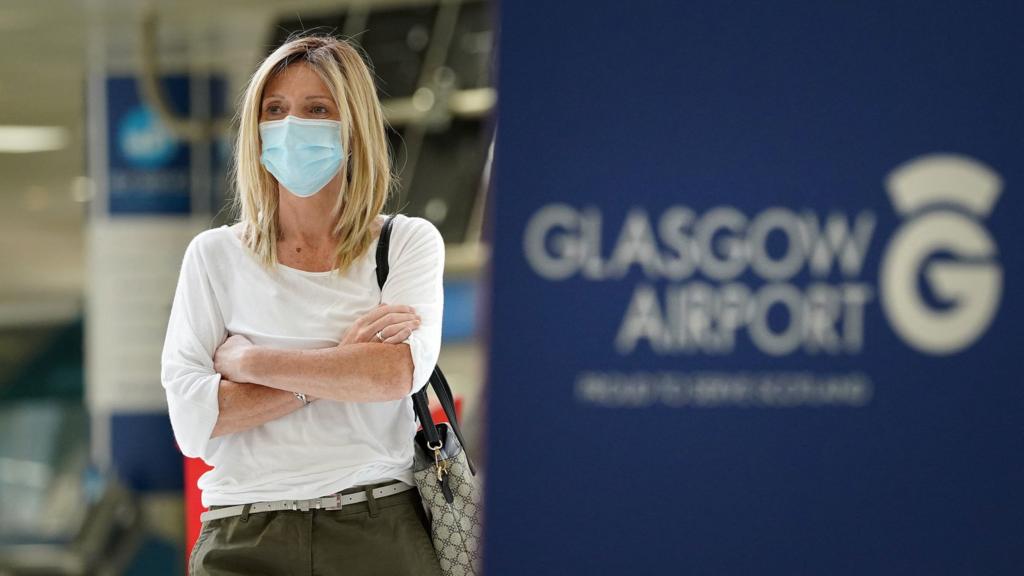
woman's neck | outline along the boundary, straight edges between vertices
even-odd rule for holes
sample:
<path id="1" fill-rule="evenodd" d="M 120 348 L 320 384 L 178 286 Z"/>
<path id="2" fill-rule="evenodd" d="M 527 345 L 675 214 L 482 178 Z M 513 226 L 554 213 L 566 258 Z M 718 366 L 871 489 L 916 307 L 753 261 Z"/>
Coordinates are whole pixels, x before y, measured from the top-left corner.
<path id="1" fill-rule="evenodd" d="M 336 177 L 324 189 L 310 197 L 301 198 L 279 187 L 278 228 L 278 240 L 293 244 L 315 247 L 327 244 L 333 245 L 336 241 L 334 233 L 335 222 L 333 212 L 337 192 L 331 192 L 337 183 Z"/>

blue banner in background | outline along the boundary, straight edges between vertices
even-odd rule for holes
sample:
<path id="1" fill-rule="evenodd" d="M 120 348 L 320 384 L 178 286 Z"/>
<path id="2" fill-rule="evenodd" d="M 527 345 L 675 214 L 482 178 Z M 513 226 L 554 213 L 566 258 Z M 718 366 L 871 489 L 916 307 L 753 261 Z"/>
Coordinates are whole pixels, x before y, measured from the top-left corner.
<path id="1" fill-rule="evenodd" d="M 181 491 L 183 487 L 183 457 L 174 439 L 173 432 L 166 412 L 137 412 L 121 411 L 110 416 L 110 431 L 111 461 L 121 481 L 138 492 L 169 491 Z"/>
<path id="2" fill-rule="evenodd" d="M 114 214 L 156 213 L 161 214 L 188 214 L 191 210 L 191 150 L 188 142 L 176 138 L 162 121 L 156 111 L 142 101 L 136 76 L 108 77 L 106 86 L 108 127 L 109 213 Z M 190 78 L 186 76 L 169 76 L 162 80 L 163 90 L 176 113 L 186 118 L 190 115 Z"/>
<path id="3" fill-rule="evenodd" d="M 153 108 L 143 101 L 140 92 L 140 79 L 133 75 L 106 78 L 109 205 L 109 214 L 149 214 L 162 215 L 188 214 L 195 210 L 212 210 L 215 214 L 224 202 L 229 184 L 227 171 L 230 161 L 231 146 L 228 133 L 216 134 L 213 140 L 194 150 L 190 143 L 175 136 Z M 226 80 L 220 75 L 198 76 L 170 75 L 161 78 L 163 93 L 174 112 L 184 121 L 201 121 L 225 116 Z M 198 88 L 205 92 L 205 114 L 193 110 L 191 91 Z M 197 157 L 206 159 L 199 166 L 202 190 L 193 192 L 193 163 Z M 209 194 L 210 204 L 193 205 L 194 194 Z"/>
<path id="4" fill-rule="evenodd" d="M 1022 283 L 1024 136 L 1021 9 L 1017 3 L 923 2 L 818 3 L 692 2 L 617 3 L 613 2 L 503 2 L 489 364 L 487 574 L 798 574 L 1017 573 L 1024 564 L 1024 482 L 1021 367 Z"/>

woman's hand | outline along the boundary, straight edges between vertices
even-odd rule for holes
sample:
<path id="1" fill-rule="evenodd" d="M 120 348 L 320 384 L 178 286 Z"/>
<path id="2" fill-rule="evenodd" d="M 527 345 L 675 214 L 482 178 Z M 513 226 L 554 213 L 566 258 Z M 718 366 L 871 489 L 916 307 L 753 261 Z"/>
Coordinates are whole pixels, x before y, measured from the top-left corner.
<path id="1" fill-rule="evenodd" d="M 222 375 L 222 377 L 234 382 L 249 382 L 243 371 L 242 360 L 246 350 L 255 345 L 243 335 L 234 334 L 227 338 L 216 350 L 214 356 L 214 369 Z"/>
<path id="2" fill-rule="evenodd" d="M 345 333 L 340 345 L 372 342 L 393 344 L 403 342 L 420 324 L 420 319 L 411 306 L 379 304 L 377 307 L 358 319 Z M 378 331 L 383 337 L 383 341 L 377 337 Z"/>

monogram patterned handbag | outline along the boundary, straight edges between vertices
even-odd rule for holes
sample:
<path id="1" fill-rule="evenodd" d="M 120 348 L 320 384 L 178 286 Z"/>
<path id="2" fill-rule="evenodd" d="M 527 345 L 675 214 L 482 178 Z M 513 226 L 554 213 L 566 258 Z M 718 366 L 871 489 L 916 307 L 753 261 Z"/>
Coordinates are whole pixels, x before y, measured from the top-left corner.
<path id="1" fill-rule="evenodd" d="M 414 478 L 431 523 L 431 538 L 443 572 L 447 576 L 475 576 L 481 573 L 482 513 L 482 486 L 475 467 L 464 450 L 465 443 L 458 424 L 453 397 L 447 381 L 439 366 L 435 366 L 428 385 L 412 396 L 414 411 L 422 427 L 414 438 L 415 453 Z M 388 273 L 388 246 L 394 216 L 389 216 L 382 227 L 376 254 L 378 284 L 382 289 Z M 432 387 L 450 423 L 434 424 L 428 405 L 428 388 Z"/>

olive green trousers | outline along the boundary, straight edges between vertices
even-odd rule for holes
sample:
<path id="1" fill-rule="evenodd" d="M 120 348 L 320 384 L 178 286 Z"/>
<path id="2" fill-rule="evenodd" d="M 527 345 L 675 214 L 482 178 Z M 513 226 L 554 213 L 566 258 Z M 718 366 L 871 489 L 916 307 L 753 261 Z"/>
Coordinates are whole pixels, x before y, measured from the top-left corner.
<path id="1" fill-rule="evenodd" d="M 370 495 L 367 501 L 343 506 L 341 510 L 282 511 L 249 514 L 204 522 L 189 559 L 190 576 L 266 576 L 289 575 L 303 576 L 364 575 L 399 576 L 404 575 L 441 576 L 441 571 L 431 540 L 429 524 L 417 489 L 377 499 Z M 365 490 L 391 483 L 390 481 L 346 490 L 342 493 Z"/>

